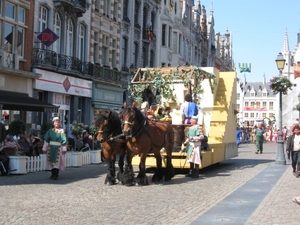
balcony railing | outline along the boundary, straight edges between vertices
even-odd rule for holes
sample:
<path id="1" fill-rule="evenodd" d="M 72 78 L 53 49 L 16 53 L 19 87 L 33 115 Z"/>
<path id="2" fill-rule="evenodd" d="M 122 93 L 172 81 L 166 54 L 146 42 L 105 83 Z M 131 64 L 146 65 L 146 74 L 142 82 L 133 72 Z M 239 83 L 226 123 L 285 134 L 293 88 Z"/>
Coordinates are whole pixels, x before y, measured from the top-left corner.
<path id="1" fill-rule="evenodd" d="M 86 12 L 87 9 L 89 4 L 88 4 L 86 0 L 53 0 L 54 4 L 56 5 L 60 5 L 64 7 L 66 11 L 72 11 L 78 14 L 76 15 L 78 16 L 82 16 L 82 14 Z"/>
<path id="2" fill-rule="evenodd" d="M 112 81 L 116 84 L 121 84 L 121 73 L 117 70 L 98 65 L 88 62 L 83 62 L 78 58 L 56 53 L 56 52 L 50 50 L 35 48 L 34 47 L 32 55 L 32 66 L 36 68 L 40 68 L 56 72 L 73 75 L 88 75 L 92 77 L 90 78 L 108 82 Z"/>
<path id="3" fill-rule="evenodd" d="M 99 65 L 94 65 L 93 68 L 93 73 L 92 75 L 94 79 L 102 80 L 105 81 L 109 80 L 110 81 L 114 81 L 118 83 L 122 82 L 121 81 L 121 76 L 119 71 L 110 69 L 110 68 L 103 67 Z"/>
<path id="4" fill-rule="evenodd" d="M 50 50 L 34 48 L 33 50 L 32 61 L 33 66 L 43 66 L 55 68 L 62 70 L 71 71 L 79 73 L 82 73 L 82 61 L 78 58 L 61 54 L 57 54 L 56 52 Z"/>

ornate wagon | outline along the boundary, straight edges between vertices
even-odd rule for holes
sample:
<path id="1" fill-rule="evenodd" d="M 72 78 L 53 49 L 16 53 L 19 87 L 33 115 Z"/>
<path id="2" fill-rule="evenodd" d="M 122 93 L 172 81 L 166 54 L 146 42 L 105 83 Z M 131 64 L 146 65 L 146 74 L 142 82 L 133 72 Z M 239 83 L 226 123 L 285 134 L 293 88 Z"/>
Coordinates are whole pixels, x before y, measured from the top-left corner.
<path id="1" fill-rule="evenodd" d="M 209 150 L 201 152 L 202 164 L 199 168 L 203 168 L 230 158 L 237 156 L 237 147 L 235 142 L 236 124 L 236 114 L 234 113 L 236 101 L 236 72 L 220 72 L 215 68 L 204 68 L 188 66 L 182 67 L 148 68 L 139 68 L 132 79 L 128 89 L 132 100 L 139 104 L 146 100 L 148 96 L 145 90 L 151 90 L 151 95 L 155 97 L 158 104 L 163 107 L 169 106 L 173 111 L 173 116 L 176 114 L 179 103 L 183 103 L 185 94 L 191 94 L 202 114 L 199 118 L 199 123 L 203 125 L 209 140 Z M 174 131 L 174 145 L 172 157 L 172 163 L 175 168 L 189 168 L 189 164 L 186 161 L 186 152 L 182 144 L 186 138 L 186 131 L 189 126 L 181 123 L 173 117 L 171 121 L 159 121 L 166 123 L 171 123 Z M 156 167 L 156 162 L 154 156 L 149 152 L 146 162 L 147 167 Z M 140 161 L 138 156 L 133 157 L 133 165 L 138 165 Z M 164 156 L 164 149 L 161 149 L 161 155 Z"/>

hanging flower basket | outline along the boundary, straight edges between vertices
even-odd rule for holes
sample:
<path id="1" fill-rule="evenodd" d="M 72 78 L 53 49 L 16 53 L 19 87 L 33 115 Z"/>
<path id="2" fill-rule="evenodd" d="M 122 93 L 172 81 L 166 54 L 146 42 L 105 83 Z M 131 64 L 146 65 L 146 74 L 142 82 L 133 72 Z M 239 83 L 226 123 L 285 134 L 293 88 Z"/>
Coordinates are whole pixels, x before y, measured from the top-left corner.
<path id="1" fill-rule="evenodd" d="M 295 106 L 294 109 L 295 110 L 300 111 L 300 104 L 299 104 Z"/>
<path id="2" fill-rule="evenodd" d="M 292 84 L 290 80 L 286 77 L 282 76 L 278 76 L 270 79 L 270 83 L 269 85 L 271 90 L 276 94 L 280 92 L 281 92 L 286 95 L 288 90 L 288 89 L 292 90 Z"/>

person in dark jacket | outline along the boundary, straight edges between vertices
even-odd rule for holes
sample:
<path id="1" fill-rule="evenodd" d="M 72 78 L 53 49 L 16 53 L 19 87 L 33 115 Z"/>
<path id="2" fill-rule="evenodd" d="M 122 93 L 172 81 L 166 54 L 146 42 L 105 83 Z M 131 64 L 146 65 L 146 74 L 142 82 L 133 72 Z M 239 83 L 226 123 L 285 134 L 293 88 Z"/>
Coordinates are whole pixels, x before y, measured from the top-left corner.
<path id="1" fill-rule="evenodd" d="M 0 168 L 1 175 L 7 175 L 9 170 L 9 160 L 10 160 L 8 156 L 5 153 L 5 151 L 3 147 L 0 147 L 0 162 L 2 162 L 4 167 L 4 169 L 1 165 Z"/>
<path id="2" fill-rule="evenodd" d="M 292 132 L 294 133 L 288 138 L 286 147 L 286 151 L 288 155 L 291 154 L 292 164 L 293 174 L 298 178 L 300 175 L 300 127 L 299 125 L 295 125 Z"/>

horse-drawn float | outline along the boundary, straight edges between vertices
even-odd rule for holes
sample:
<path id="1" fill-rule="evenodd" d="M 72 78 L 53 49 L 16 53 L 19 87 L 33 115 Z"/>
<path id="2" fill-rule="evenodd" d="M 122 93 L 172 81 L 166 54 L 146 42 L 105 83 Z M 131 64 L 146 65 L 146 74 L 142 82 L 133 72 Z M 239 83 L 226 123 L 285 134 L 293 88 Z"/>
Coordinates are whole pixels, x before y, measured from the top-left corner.
<path id="1" fill-rule="evenodd" d="M 210 67 L 204 68 L 189 66 L 183 67 L 145 68 L 140 68 L 133 77 L 129 86 L 129 92 L 133 101 L 140 105 L 144 101 L 154 101 L 162 107 L 171 107 L 173 115 L 171 121 L 160 121 L 157 123 L 167 123 L 171 124 L 174 135 L 172 157 L 172 163 L 175 168 L 189 168 L 189 163 L 186 163 L 186 152 L 183 143 L 186 138 L 186 131 L 189 125 L 182 124 L 182 120 L 178 111 L 178 106 L 184 102 L 184 96 L 188 93 L 192 96 L 198 107 L 200 112 L 198 116 L 198 123 L 202 125 L 208 138 L 209 149 L 201 152 L 201 164 L 200 169 L 230 158 L 237 156 L 236 135 L 236 72 L 221 72 L 214 68 Z M 146 167 L 156 167 L 156 160 L 153 153 L 149 152 L 146 161 Z M 137 154 L 133 159 L 132 165 L 140 165 L 140 158 Z M 165 158 L 166 153 L 163 147 L 160 152 L 163 159 L 163 166 L 167 165 Z"/>

